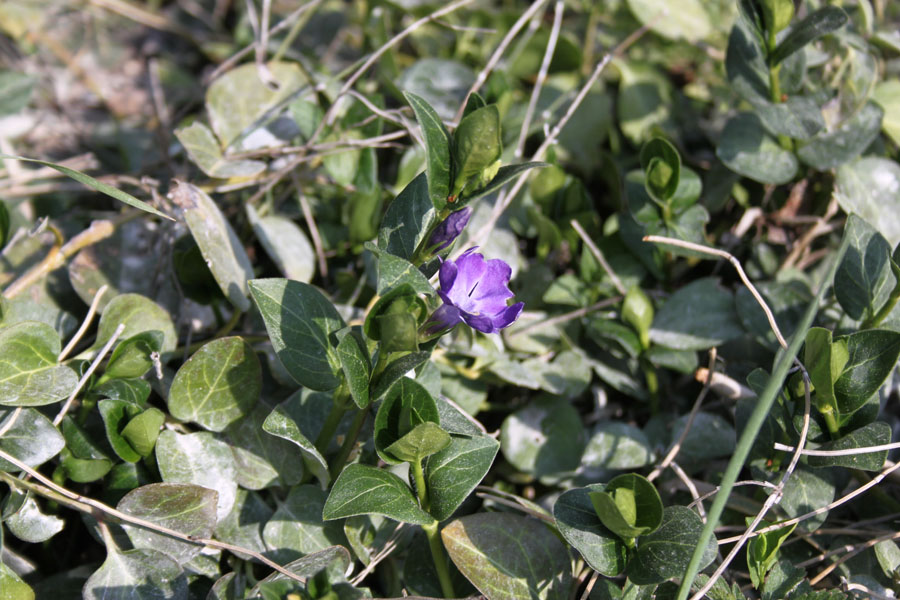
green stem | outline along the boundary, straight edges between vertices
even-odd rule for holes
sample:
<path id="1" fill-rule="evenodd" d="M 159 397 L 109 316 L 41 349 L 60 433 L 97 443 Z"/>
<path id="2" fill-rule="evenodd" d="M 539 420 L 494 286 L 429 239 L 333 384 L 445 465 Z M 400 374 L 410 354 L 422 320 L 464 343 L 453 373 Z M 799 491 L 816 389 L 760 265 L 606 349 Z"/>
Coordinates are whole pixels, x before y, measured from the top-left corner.
<path id="1" fill-rule="evenodd" d="M 651 414 L 656 415 L 659 411 L 659 389 L 658 376 L 656 371 L 652 364 L 643 359 L 640 362 L 642 370 L 644 374 L 646 385 L 649 393 Z"/>
<path id="2" fill-rule="evenodd" d="M 367 409 L 362 409 L 357 411 L 353 421 L 345 439 L 340 449 L 331 466 L 330 471 L 332 479 L 336 478 L 341 472 L 357 440 L 368 413 Z"/>
<path id="3" fill-rule="evenodd" d="M 315 442 L 316 449 L 324 456 L 339 424 L 347 410 L 347 404 L 343 402 L 334 401 L 324 424 Z"/>
<path id="4" fill-rule="evenodd" d="M 416 485 L 416 489 L 421 508 L 428 513 L 430 506 L 427 495 L 427 491 L 421 459 L 410 463 L 413 470 L 414 480 Z"/>
<path id="5" fill-rule="evenodd" d="M 840 427 L 837 418 L 833 409 L 827 410 L 819 410 L 826 422 L 826 426 L 832 439 L 837 439 L 840 434 Z"/>
<path id="6" fill-rule="evenodd" d="M 435 521 L 431 524 L 422 526 L 429 542 L 429 546 L 440 583 L 444 598 L 456 598 L 448 566 L 447 559 L 440 536 L 438 521 Z"/>
<path id="7" fill-rule="evenodd" d="M 900 280 L 899 278 L 885 303 L 877 313 L 862 323 L 860 329 L 869 329 L 878 327 L 893 310 L 900 298 Z"/>

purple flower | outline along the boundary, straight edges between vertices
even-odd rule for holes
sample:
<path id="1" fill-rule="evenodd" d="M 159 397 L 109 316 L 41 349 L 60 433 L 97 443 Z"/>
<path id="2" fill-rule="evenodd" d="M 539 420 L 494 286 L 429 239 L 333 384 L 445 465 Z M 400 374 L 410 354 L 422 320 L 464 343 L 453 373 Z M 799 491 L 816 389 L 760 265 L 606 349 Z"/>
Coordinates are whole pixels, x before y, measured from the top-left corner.
<path id="1" fill-rule="evenodd" d="M 460 322 L 464 322 L 473 328 L 485 333 L 495 333 L 513 323 L 518 317 L 525 305 L 522 301 L 507 307 L 507 300 L 514 295 L 507 286 L 512 272 L 510 266 L 501 259 L 485 260 L 482 254 L 476 252 L 474 246 L 454 261 L 443 261 L 439 275 L 441 289 L 438 293 L 444 303 L 431 317 L 428 331 L 432 333 L 451 328 Z"/>
<path id="2" fill-rule="evenodd" d="M 436 252 L 444 249 L 450 245 L 460 234 L 467 224 L 471 214 L 471 207 L 466 207 L 450 214 L 434 231 L 429 241 L 428 247 L 433 247 L 438 246 L 432 251 Z"/>

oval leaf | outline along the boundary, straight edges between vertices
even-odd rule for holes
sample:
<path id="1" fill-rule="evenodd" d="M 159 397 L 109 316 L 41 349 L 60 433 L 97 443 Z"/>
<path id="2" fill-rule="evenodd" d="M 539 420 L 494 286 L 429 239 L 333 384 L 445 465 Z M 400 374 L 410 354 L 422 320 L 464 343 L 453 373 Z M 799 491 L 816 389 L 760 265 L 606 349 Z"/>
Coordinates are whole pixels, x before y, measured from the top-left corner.
<path id="1" fill-rule="evenodd" d="M 44 323 L 33 321 L 25 321 L 0 330 L 0 404 L 15 406 L 36 406 L 50 404 L 64 399 L 74 390 L 78 380 L 75 372 L 67 366 L 59 365 L 57 360 L 61 347 L 60 337 L 52 327 Z"/>
<path id="2" fill-rule="evenodd" d="M 367 465 L 351 464 L 344 469 L 335 482 L 324 506 L 322 515 L 325 520 L 330 520 L 365 514 L 379 514 L 398 521 L 422 525 L 428 525 L 434 522 L 433 518 L 419 508 L 417 501 L 408 485 L 393 473 Z"/>

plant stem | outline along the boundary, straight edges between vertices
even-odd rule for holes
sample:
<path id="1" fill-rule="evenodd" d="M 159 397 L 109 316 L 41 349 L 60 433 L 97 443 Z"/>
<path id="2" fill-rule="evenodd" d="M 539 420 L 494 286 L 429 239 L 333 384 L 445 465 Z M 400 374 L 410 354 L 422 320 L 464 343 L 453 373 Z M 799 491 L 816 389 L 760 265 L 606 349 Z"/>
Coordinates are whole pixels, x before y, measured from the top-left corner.
<path id="1" fill-rule="evenodd" d="M 837 439 L 839 436 L 840 428 L 834 410 L 829 408 L 827 411 L 821 409 L 820 411 L 826 423 L 826 426 L 832 439 Z"/>
<path id="2" fill-rule="evenodd" d="M 640 362 L 642 370 L 645 376 L 645 380 L 649 395 L 651 414 L 655 415 L 659 413 L 658 378 L 655 368 L 649 361 L 642 359 Z"/>
<path id="3" fill-rule="evenodd" d="M 770 96 L 772 102 L 777 104 L 782 102 L 782 95 L 779 76 L 781 65 L 779 64 L 775 65 L 769 64 L 769 74 Z M 793 151 L 793 143 L 788 135 L 780 134 L 777 137 L 780 145 L 785 149 L 789 151 Z M 775 32 L 770 30 L 768 44 L 768 53 L 770 57 L 775 50 L 776 46 Z"/>
<path id="4" fill-rule="evenodd" d="M 332 405 L 331 409 L 315 442 L 316 449 L 324 456 L 339 424 L 348 408 L 345 403 L 335 401 Z"/>
<path id="5" fill-rule="evenodd" d="M 447 563 L 447 558 L 444 551 L 439 531 L 439 523 L 435 521 L 428 525 L 422 526 L 428 540 L 431 553 L 444 598 L 454 598 L 455 594 Z M 427 489 L 421 460 L 410 462 L 420 506 L 424 511 L 428 512 L 430 505 L 428 498 Z"/>
<path id="6" fill-rule="evenodd" d="M 869 329 L 878 327 L 893 310 L 900 298 L 900 279 L 898 279 L 887 300 L 878 312 L 870 318 L 864 321 L 859 329 Z"/>
<path id="7" fill-rule="evenodd" d="M 436 520 L 431 524 L 422 526 L 428 540 L 431 553 L 441 587 L 444 598 L 456 598 L 447 562 L 447 557 L 444 551 L 442 542 L 440 538 L 439 525 Z"/>
<path id="8" fill-rule="evenodd" d="M 368 411 L 367 409 L 362 409 L 357 411 L 350 428 L 337 456 L 331 466 L 330 471 L 332 479 L 336 478 L 342 470 L 358 438 L 361 429 L 365 421 Z"/>

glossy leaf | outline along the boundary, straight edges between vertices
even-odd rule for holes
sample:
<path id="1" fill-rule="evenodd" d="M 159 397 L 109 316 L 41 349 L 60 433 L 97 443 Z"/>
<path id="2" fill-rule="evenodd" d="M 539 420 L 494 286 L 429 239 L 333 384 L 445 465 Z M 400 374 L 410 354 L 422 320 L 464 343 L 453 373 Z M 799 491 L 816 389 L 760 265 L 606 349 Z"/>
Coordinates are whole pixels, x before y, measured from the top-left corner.
<path id="1" fill-rule="evenodd" d="M 313 247 L 305 233 L 293 220 L 280 216 L 268 216 L 260 218 L 251 218 L 251 223 L 257 238 L 267 253 L 276 264 L 283 275 L 288 279 L 308 283 L 312 280 L 315 272 L 316 259 Z M 251 205 L 247 205 L 249 213 Z"/>
<path id="2" fill-rule="evenodd" d="M 667 0 L 663 2 L 656 2 L 652 0 L 628 0 L 628 5 L 631 11 L 638 20 L 656 33 L 666 38 L 675 40 L 682 39 L 692 42 L 697 42 L 704 39 L 714 31 L 709 15 L 704 7 L 704 3 L 698 0 Z"/>
<path id="3" fill-rule="evenodd" d="M 501 449 L 505 458 L 520 471 L 533 474 L 539 477 L 559 474 L 577 469 L 584 447 L 584 433 L 580 416 L 568 402 L 550 398 L 537 400 L 509 415 L 503 422 L 500 435 Z"/>
<path id="4" fill-rule="evenodd" d="M 190 126 L 176 129 L 174 133 L 183 146 L 194 163 L 208 176 L 223 179 L 234 178 L 251 177 L 260 173 L 265 170 L 266 164 L 260 161 L 239 159 L 231 160 L 224 156 L 218 141 L 208 127 L 199 121 L 195 121 Z"/>
<path id="5" fill-rule="evenodd" d="M 650 441 L 640 429 L 626 423 L 611 421 L 599 422 L 594 428 L 588 441 L 582 459 L 583 465 L 605 469 L 616 470 L 637 469 L 649 464 L 653 457 Z"/>
<path id="6" fill-rule="evenodd" d="M 834 384 L 841 374 L 849 358 L 846 342 L 834 343 L 831 331 L 823 328 L 813 327 L 808 330 L 804 354 L 804 363 L 807 367 L 811 383 L 815 389 L 815 402 L 821 411 L 831 411 L 837 408 L 837 404 L 835 396 Z"/>
<path id="7" fill-rule="evenodd" d="M 452 561 L 473 585 L 490 600 L 563 600 L 568 598 L 571 579 L 568 555 L 561 541 L 540 521 L 509 513 L 496 512 L 472 514 L 453 521 L 442 530 L 441 536 Z"/>
<path id="8" fill-rule="evenodd" d="M 142 412 L 141 407 L 123 400 L 109 399 L 99 400 L 97 406 L 104 424 L 108 441 L 117 455 L 123 460 L 132 463 L 138 462 L 143 456 L 123 437 L 122 432 L 131 419 Z"/>
<path id="9" fill-rule="evenodd" d="M 439 425 L 439 414 L 434 399 L 418 382 L 408 378 L 401 378 L 388 392 L 379 408 L 375 419 L 374 440 L 375 448 L 382 460 L 390 464 L 397 464 L 406 460 L 390 452 L 388 448 L 398 441 L 422 423 L 433 423 Z"/>
<path id="10" fill-rule="evenodd" d="M 603 491 L 604 485 L 596 484 L 583 488 L 574 488 L 563 493 L 556 501 L 553 508 L 553 513 L 558 529 L 567 542 L 573 546 L 593 569 L 608 577 L 613 577 L 624 571 L 626 564 L 627 548 L 621 538 L 605 527 L 599 518 L 590 497 L 590 493 Z"/>
<path id="11" fill-rule="evenodd" d="M 341 524 L 324 522 L 322 514 L 326 499 L 326 492 L 314 485 L 300 485 L 292 488 L 283 502 L 279 503 L 278 508 L 263 528 L 263 538 L 269 548 L 274 559 L 282 563 L 292 561 L 311 553 L 317 552 L 338 544 L 346 544 Z"/>
<path id="12" fill-rule="evenodd" d="M 429 511 L 436 520 L 442 521 L 450 517 L 482 480 L 488 472 L 500 447 L 499 443 L 488 435 L 476 435 L 471 437 L 453 436 L 449 445 L 439 452 L 429 457 L 425 467 L 425 478 L 430 506 Z"/>
<path id="13" fill-rule="evenodd" d="M 534 161 L 509 165 L 501 166 L 494 177 L 482 187 L 473 191 L 465 193 L 460 201 L 465 204 L 494 193 L 498 191 L 507 183 L 533 168 L 542 168 L 548 166 L 548 163 Z"/>
<path id="14" fill-rule="evenodd" d="M 162 552 L 150 549 L 121 551 L 108 545 L 107 558 L 98 570 L 93 573 L 83 586 L 83 597 L 87 600 L 188 600 L 188 587 L 185 573 L 178 564 Z"/>
<path id="15" fill-rule="evenodd" d="M 40 543 L 50 539 L 64 529 L 65 521 L 57 516 L 43 512 L 34 497 L 29 495 L 24 501 L 23 505 L 13 514 L 4 520 L 4 523 L 11 533 L 21 540 L 30 543 Z"/>
<path id="16" fill-rule="evenodd" d="M 876 421 L 853 431 L 838 439 L 819 446 L 816 450 L 831 451 L 865 448 L 874 446 L 890 444 L 892 431 L 890 426 L 886 422 Z M 828 456 L 808 456 L 808 464 L 812 467 L 819 467 L 836 466 L 867 471 L 878 471 L 882 469 L 888 456 L 888 450 L 882 450 L 874 452 L 848 455 Z"/>
<path id="17" fill-rule="evenodd" d="M 48 324 L 32 321 L 27 321 L 12 325 L 0 330 L 0 404 L 14 406 L 39 406 L 57 402 L 65 398 L 74 390 L 78 380 L 76 373 L 68 366 L 58 364 L 57 358 L 61 349 L 61 342 L 58 334 Z"/>
<path id="18" fill-rule="evenodd" d="M 242 243 L 214 201 L 200 188 L 188 183 L 180 183 L 172 193 L 173 200 L 183 211 L 183 217 L 207 264 L 222 292 L 236 309 L 245 312 L 250 309 L 248 282 L 253 276 L 253 268 Z"/>
<path id="19" fill-rule="evenodd" d="M 809 469 L 800 464 L 786 484 L 784 490 L 784 494 L 780 505 L 789 517 L 794 517 L 811 512 L 829 504 L 834 500 L 836 489 L 830 471 L 819 469 Z M 809 532 L 814 531 L 824 523 L 828 515 L 826 511 L 798 523 L 798 531 Z"/>
<path id="20" fill-rule="evenodd" d="M 426 175 L 422 173 L 414 178 L 388 206 L 378 232 L 378 247 L 382 250 L 406 260 L 412 259 L 416 250 L 429 231 L 436 218 L 436 211 L 430 200 Z"/>
<path id="21" fill-rule="evenodd" d="M 835 296 L 847 315 L 854 319 L 871 318 L 887 299 L 893 285 L 890 263 L 891 247 L 881 234 L 859 216 L 850 214 L 843 234 L 851 239 L 848 248 L 840 264 L 835 277 Z"/>
<path id="22" fill-rule="evenodd" d="M 634 538 L 651 533 L 659 527 L 663 516 L 663 507 L 661 499 L 653 484 L 641 475 L 635 474 L 623 474 L 612 479 L 604 487 L 602 491 L 590 491 L 589 496 L 597 514 L 604 526 L 627 542 Z"/>
<path id="23" fill-rule="evenodd" d="M 411 371 L 419 367 L 429 360 L 431 355 L 427 352 L 411 352 L 389 363 L 380 376 L 374 381 L 371 395 L 371 399 L 374 403 L 384 397 L 398 381 Z"/>
<path id="24" fill-rule="evenodd" d="M 177 344 L 178 339 L 172 319 L 166 310 L 145 296 L 130 293 L 117 296 L 110 301 L 104 309 L 98 325 L 97 336 L 94 348 L 98 349 L 110 339 L 120 323 L 126 325 L 118 339 L 126 340 L 145 332 L 153 332 L 162 336 L 160 350 L 164 353 L 173 351 Z"/>
<path id="25" fill-rule="evenodd" d="M 237 481 L 240 486 L 247 489 L 256 490 L 274 486 L 291 486 L 299 483 L 303 476 L 304 470 L 303 460 L 298 460 L 296 445 L 290 441 L 271 434 L 265 430 L 265 422 L 271 411 L 265 404 L 260 403 L 253 408 L 251 412 L 230 426 L 223 434 L 231 447 L 237 469 Z"/>
<path id="26" fill-rule="evenodd" d="M 847 14 L 840 8 L 836 6 L 827 6 L 810 14 L 802 20 L 794 24 L 789 34 L 778 44 L 770 58 L 771 64 L 776 65 L 814 40 L 843 27 L 849 20 Z"/>
<path id="27" fill-rule="evenodd" d="M 429 196 L 434 207 L 438 211 L 443 210 L 447 203 L 453 176 L 451 160 L 451 154 L 452 140 L 438 115 L 425 99 L 410 92 L 404 92 L 405 97 L 414 111 L 425 141 L 426 153 L 426 173 Z"/>
<path id="28" fill-rule="evenodd" d="M 682 575 L 698 542 L 704 524 L 695 512 L 683 506 L 671 506 L 665 508 L 662 517 L 662 523 L 656 531 L 639 539 L 637 552 L 629 562 L 627 570 L 628 576 L 631 581 L 642 585 L 662 582 L 668 579 Z M 717 545 L 714 538 L 705 547 L 700 566 L 702 568 L 711 563 L 716 556 Z"/>
<path id="29" fill-rule="evenodd" d="M 451 440 L 450 435 L 434 422 L 425 422 L 417 425 L 397 440 L 384 449 L 384 453 L 401 461 L 413 463 L 421 460 L 438 452 L 448 446 Z"/>
<path id="30" fill-rule="evenodd" d="M 196 423 L 211 431 L 220 432 L 230 424 L 246 415 L 257 402 L 261 389 L 261 367 L 254 351 L 242 338 L 235 336 L 216 339 L 204 345 L 178 370 L 172 383 L 167 401 L 170 412 L 175 418 Z"/>
<path id="31" fill-rule="evenodd" d="M 234 458 L 228 445 L 214 438 L 211 433 L 203 432 L 188 434 L 180 434 L 170 430 L 161 432 L 156 445 L 155 455 L 163 482 L 170 483 L 190 483 L 217 491 L 217 521 L 228 515 L 234 505 L 237 489 Z"/>
<path id="32" fill-rule="evenodd" d="M 289 399 L 274 409 L 266 418 L 262 426 L 263 431 L 280 438 L 290 441 L 299 448 L 305 466 L 319 479 L 323 486 L 328 484 L 330 477 L 327 462 L 312 442 L 305 436 L 292 413 L 293 401 Z"/>
<path id="33" fill-rule="evenodd" d="M 332 337 L 336 332 L 345 327 L 345 323 L 331 303 L 314 287 L 300 282 L 281 279 L 257 279 L 250 283 L 251 292 L 263 318 L 272 344 L 286 370 L 300 384 L 315 390 L 328 391 L 340 384 L 340 363 L 335 354 Z"/>
<path id="34" fill-rule="evenodd" d="M 838 168 L 835 183 L 835 195 L 842 209 L 848 213 L 854 213 L 877 229 L 893 248 L 900 242 L 900 165 L 893 161 L 880 157 L 866 157 L 859 160 L 843 164 Z"/>
<path id="35" fill-rule="evenodd" d="M 157 439 L 165 420 L 165 414 L 155 407 L 151 407 L 130 419 L 127 424 L 121 431 L 122 438 L 141 456 L 145 458 L 152 453 Z"/>
<path id="36" fill-rule="evenodd" d="M 364 409 L 370 404 L 369 385 L 372 369 L 371 360 L 362 337 L 356 331 L 346 330 L 337 335 L 340 340 L 336 349 L 350 394 L 359 409 Z"/>
<path id="37" fill-rule="evenodd" d="M 743 332 L 735 312 L 732 293 L 720 287 L 714 279 L 706 278 L 694 281 L 674 293 L 656 312 L 650 332 L 650 341 L 670 348 L 682 350 L 703 350 L 740 336 Z"/>
<path id="38" fill-rule="evenodd" d="M 502 144 L 500 126 L 500 114 L 496 105 L 488 105 L 474 111 L 464 117 L 453 134 L 453 145 L 454 163 L 456 170 L 454 174 L 453 191 L 454 195 L 458 195 L 472 178 L 478 177 L 499 159 L 502 151 Z"/>
<path id="39" fill-rule="evenodd" d="M 834 130 L 822 132 L 809 140 L 797 150 L 797 155 L 804 163 L 822 171 L 837 167 L 859 156 L 879 134 L 883 114 L 883 110 L 873 102 L 869 102 Z"/>
<path id="40" fill-rule="evenodd" d="M 417 501 L 408 485 L 397 476 L 384 470 L 362 464 L 353 464 L 346 467 L 337 478 L 325 503 L 322 515 L 325 520 L 330 520 L 365 514 L 378 514 L 402 522 L 423 525 L 431 524 L 435 519 L 420 509 Z"/>
<path id="41" fill-rule="evenodd" d="M 104 372 L 105 376 L 111 378 L 140 378 L 153 367 L 153 353 L 158 353 L 161 349 L 163 338 L 161 332 L 147 331 L 127 339 L 119 343 L 111 354 Z"/>
<path id="42" fill-rule="evenodd" d="M 217 493 L 213 490 L 195 485 L 180 483 L 157 483 L 140 487 L 126 494 L 117 505 L 117 509 L 127 514 L 185 534 L 203 538 L 211 538 L 217 519 Z M 165 553 L 181 566 L 202 551 L 202 546 L 185 542 L 141 528 L 124 525 L 125 530 L 135 548 L 155 550 Z"/>
<path id="43" fill-rule="evenodd" d="M 423 273 L 406 260 L 386 252 L 378 258 L 378 274 L 377 291 L 379 295 L 383 295 L 387 292 L 397 287 L 405 284 L 410 286 L 417 293 L 431 296 L 435 295 L 435 290 Z"/>
<path id="44" fill-rule="evenodd" d="M 882 385 L 893 370 L 900 355 L 900 333 L 886 330 L 869 329 L 838 338 L 846 346 L 849 357 L 841 374 L 833 385 L 839 410 L 843 414 L 849 414 L 860 408 Z"/>
<path id="45" fill-rule="evenodd" d="M 645 173 L 645 187 L 648 193 L 656 202 L 665 204 L 674 196 L 680 182 L 681 162 L 680 155 L 673 145 L 663 138 L 653 138 L 642 146 L 640 154 L 641 165 Z"/>
<path id="46" fill-rule="evenodd" d="M 798 171 L 798 163 L 794 154 L 781 147 L 776 140 L 767 135 L 758 117 L 752 113 L 740 113 L 727 122 L 715 154 L 732 171 L 761 183 L 774 184 L 783 184 L 792 180 Z"/>

